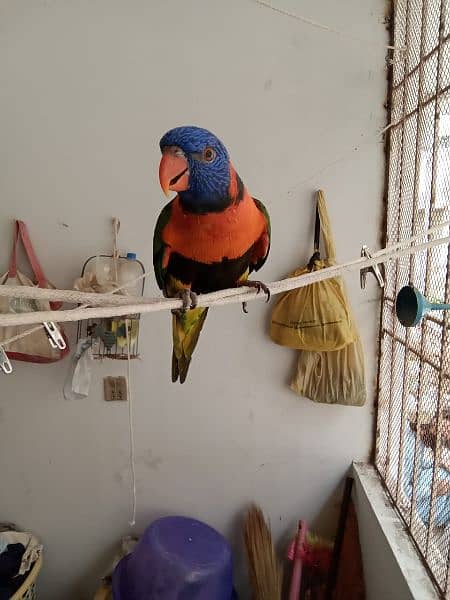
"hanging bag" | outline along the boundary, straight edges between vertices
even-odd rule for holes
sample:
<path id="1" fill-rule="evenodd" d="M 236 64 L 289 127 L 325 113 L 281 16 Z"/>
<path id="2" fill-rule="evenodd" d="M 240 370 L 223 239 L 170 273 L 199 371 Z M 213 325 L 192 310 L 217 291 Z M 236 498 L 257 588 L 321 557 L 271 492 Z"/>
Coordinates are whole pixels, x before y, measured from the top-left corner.
<path id="1" fill-rule="evenodd" d="M 334 351 L 345 347 L 356 339 L 357 333 L 352 321 L 342 278 L 338 277 L 315 283 L 281 294 L 273 309 L 270 332 L 270 336 L 275 343 L 295 349 L 314 351 Z M 319 190 L 317 199 L 314 252 L 308 265 L 295 271 L 290 277 L 294 277 L 335 264 L 335 251 L 324 193 Z M 322 260 L 320 256 L 319 247 L 320 233 L 322 233 L 323 244 L 326 258 Z"/>
<path id="2" fill-rule="evenodd" d="M 300 351 L 296 371 L 290 385 L 291 389 L 300 396 L 308 398 L 316 402 L 331 404 L 341 404 L 349 406 L 360 406 L 364 405 L 366 398 L 364 355 L 361 341 L 358 335 L 354 342 L 337 351 L 323 352 Z"/>
<path id="3" fill-rule="evenodd" d="M 23 286 L 36 286 L 42 288 L 55 288 L 45 276 L 33 248 L 25 223 L 16 220 L 10 264 L 7 273 L 0 277 L 0 285 Z M 43 327 L 35 332 L 9 344 L 2 343 L 30 329 L 30 325 L 0 326 L 0 345 L 3 345 L 8 357 L 13 360 L 36 363 L 50 363 L 58 361 L 68 354 L 69 348 L 65 334 L 59 325 L 59 329 L 66 344 L 66 349 L 53 348 Z M 27 299 L 8 297 L 0 297 L 0 314 L 56 310 L 61 307 L 61 303 L 50 303 L 44 300 Z M 21 241 L 35 278 L 35 283 L 17 269 L 17 250 L 19 241 Z"/>
<path id="4" fill-rule="evenodd" d="M 340 277 L 312 284 L 285 294 L 276 306 L 272 317 L 271 336 L 278 343 L 300 349 L 296 371 L 290 385 L 291 389 L 299 395 L 321 403 L 361 406 L 366 402 L 366 392 L 364 355 L 362 345 L 347 296 L 344 282 Z M 308 267 L 295 271 L 294 276 L 335 264 L 335 251 L 324 193 L 319 190 L 317 201 L 314 253 Z M 319 248 L 320 226 L 322 230 L 326 259 L 320 260 Z M 312 326 L 306 327 L 308 318 Z"/>

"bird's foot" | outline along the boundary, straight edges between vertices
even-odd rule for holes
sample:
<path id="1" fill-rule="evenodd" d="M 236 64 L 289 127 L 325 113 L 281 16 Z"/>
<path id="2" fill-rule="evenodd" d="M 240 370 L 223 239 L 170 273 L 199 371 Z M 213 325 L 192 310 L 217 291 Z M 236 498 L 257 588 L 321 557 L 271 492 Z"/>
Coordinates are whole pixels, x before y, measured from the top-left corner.
<path id="1" fill-rule="evenodd" d="M 258 295 L 262 290 L 266 295 L 266 302 L 269 302 L 271 297 L 270 289 L 263 282 L 256 280 L 246 280 L 248 281 L 239 282 L 236 287 L 245 287 L 256 288 Z M 243 302 L 242 305 L 243 312 L 247 314 L 248 313 L 247 306 L 247 302 Z"/>
<path id="2" fill-rule="evenodd" d="M 183 304 L 182 309 L 176 309 L 172 312 L 175 314 L 184 314 L 190 310 L 196 308 L 198 303 L 198 298 L 197 294 L 193 292 L 189 289 L 183 289 L 176 295 L 182 300 Z"/>

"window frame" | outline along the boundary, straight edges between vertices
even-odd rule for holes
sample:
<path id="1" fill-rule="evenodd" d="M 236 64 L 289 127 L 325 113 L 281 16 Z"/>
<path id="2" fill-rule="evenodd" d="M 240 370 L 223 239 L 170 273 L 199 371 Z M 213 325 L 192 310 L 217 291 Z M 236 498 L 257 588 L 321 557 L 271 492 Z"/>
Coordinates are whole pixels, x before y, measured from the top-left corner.
<path id="1" fill-rule="evenodd" d="M 445 545 L 436 531 L 435 522 L 442 454 L 448 448 L 441 440 L 448 422 L 443 417 L 443 407 L 450 399 L 450 331 L 446 315 L 441 312 L 427 315 L 419 327 L 405 330 L 395 318 L 395 297 L 403 285 L 412 284 L 425 293 L 433 296 L 444 295 L 441 301 L 450 302 L 450 250 L 446 245 L 398 260 L 395 265 L 386 265 L 386 284 L 383 294 L 380 324 L 377 413 L 374 463 L 384 485 L 424 561 L 435 584 L 443 597 L 450 597 L 450 517 Z M 388 125 L 385 142 L 386 157 L 384 245 L 390 245 L 414 235 L 450 218 L 450 0 L 397 0 L 391 5 L 390 26 L 391 45 L 397 48 L 388 62 Z M 417 507 L 423 490 L 422 480 L 421 435 L 415 436 L 411 498 L 406 495 L 404 483 L 407 459 L 405 438 L 408 432 L 409 398 L 412 394 L 416 399 L 416 428 L 421 431 L 428 407 L 434 409 L 434 425 L 437 429 L 435 446 L 432 452 L 432 472 L 429 494 L 428 526 L 418 515 Z M 438 258 L 443 261 L 442 273 L 432 265 Z M 439 237 L 449 234 L 447 226 L 432 236 Z M 446 112 L 445 132 L 442 126 L 443 102 Z M 436 13 L 432 10 L 439 6 L 438 27 L 436 31 Z M 437 391 L 434 400 L 430 393 L 434 385 Z M 432 399 L 424 401 L 426 391 Z"/>

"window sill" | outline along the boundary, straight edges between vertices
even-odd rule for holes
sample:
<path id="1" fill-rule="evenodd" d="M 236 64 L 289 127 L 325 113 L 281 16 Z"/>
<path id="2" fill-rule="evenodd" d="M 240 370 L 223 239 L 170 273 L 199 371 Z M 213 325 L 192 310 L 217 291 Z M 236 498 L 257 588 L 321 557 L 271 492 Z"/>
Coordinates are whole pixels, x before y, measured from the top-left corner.
<path id="1" fill-rule="evenodd" d="M 357 515 L 367 594 L 367 600 L 430 600 L 437 600 L 441 597 L 434 586 L 409 536 L 404 524 L 393 507 L 382 485 L 375 468 L 371 465 L 360 463 L 353 463 L 353 474 L 355 481 L 353 497 Z"/>

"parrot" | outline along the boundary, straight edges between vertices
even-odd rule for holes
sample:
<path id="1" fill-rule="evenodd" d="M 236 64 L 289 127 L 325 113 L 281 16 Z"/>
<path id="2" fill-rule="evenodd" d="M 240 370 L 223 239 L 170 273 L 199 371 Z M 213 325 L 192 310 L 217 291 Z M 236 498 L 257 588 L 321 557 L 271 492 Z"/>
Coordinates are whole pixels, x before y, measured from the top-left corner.
<path id="1" fill-rule="evenodd" d="M 159 166 L 159 179 L 162 190 L 168 198 L 173 191 L 177 195 L 163 208 L 156 222 L 153 239 L 153 264 L 156 280 L 165 297 L 178 297 L 183 299 L 183 308 L 172 312 L 172 381 L 185 382 L 192 356 L 208 312 L 208 307 L 197 307 L 197 295 L 244 285 L 266 292 L 268 302 L 271 296 L 267 286 L 260 281 L 248 280 L 249 275 L 263 266 L 269 254 L 271 233 L 269 214 L 262 203 L 250 195 L 232 164 L 226 147 L 211 131 L 195 126 L 181 126 L 170 130 L 160 140 L 161 159 Z"/>

